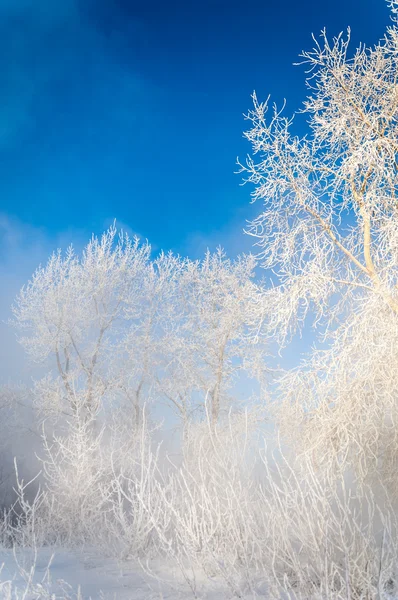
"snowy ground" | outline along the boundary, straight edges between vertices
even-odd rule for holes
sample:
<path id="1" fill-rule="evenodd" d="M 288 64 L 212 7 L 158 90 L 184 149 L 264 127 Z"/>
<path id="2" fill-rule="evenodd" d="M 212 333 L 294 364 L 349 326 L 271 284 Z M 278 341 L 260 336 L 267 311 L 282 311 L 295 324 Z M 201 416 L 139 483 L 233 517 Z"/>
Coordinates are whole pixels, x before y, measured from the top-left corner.
<path id="1" fill-rule="evenodd" d="M 144 573 L 138 564 L 128 561 L 119 563 L 113 559 L 103 559 L 92 550 L 74 552 L 61 549 L 57 550 L 45 548 L 37 551 L 36 561 L 33 551 L 27 550 L 19 551 L 14 555 L 12 550 L 0 550 L 0 563 L 3 567 L 0 577 L 0 599 L 13 600 L 70 600 L 156 600 L 206 598 L 206 600 L 222 600 L 233 596 L 223 585 L 202 574 L 195 572 L 195 578 L 189 573 L 194 590 L 192 590 L 177 567 L 172 564 L 154 564 L 153 569 L 159 580 Z"/>

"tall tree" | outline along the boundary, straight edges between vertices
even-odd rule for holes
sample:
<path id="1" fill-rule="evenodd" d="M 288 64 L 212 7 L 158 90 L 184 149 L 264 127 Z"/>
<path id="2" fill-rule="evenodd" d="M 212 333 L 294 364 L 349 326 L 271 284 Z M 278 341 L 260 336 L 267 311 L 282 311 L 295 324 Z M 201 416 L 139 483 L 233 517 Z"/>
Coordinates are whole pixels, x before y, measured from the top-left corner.
<path id="1" fill-rule="evenodd" d="M 203 260 L 186 262 L 179 281 L 179 313 L 171 340 L 173 352 L 166 370 L 166 376 L 161 384 L 163 391 L 175 407 L 186 423 L 195 411 L 206 407 L 211 421 L 214 425 L 218 422 L 223 411 L 228 410 L 234 398 L 232 388 L 238 380 L 248 388 L 247 378 L 257 381 L 259 395 L 263 393 L 266 369 L 266 351 L 264 342 L 256 343 L 250 334 L 258 317 L 259 288 L 254 281 L 254 270 L 256 262 L 252 255 L 242 256 L 234 260 L 229 260 L 220 248 L 214 253 L 207 252 Z"/>
<path id="2" fill-rule="evenodd" d="M 64 412 L 84 420 L 96 413 L 104 397 L 112 388 L 112 360 L 115 344 L 123 325 L 141 302 L 141 289 L 150 255 L 150 247 L 146 244 L 140 245 L 138 239 L 130 240 L 126 234 L 118 234 L 113 226 L 99 240 L 94 236 L 84 250 L 80 259 L 70 247 L 65 256 L 59 251 L 51 256 L 46 266 L 37 269 L 31 280 L 21 291 L 13 308 L 16 325 L 22 333 L 20 341 L 35 362 L 49 361 L 52 371 L 37 384 L 36 395 L 40 408 L 58 413 Z"/>
<path id="3" fill-rule="evenodd" d="M 307 116 L 308 134 L 301 138 L 294 133 L 295 122 L 274 105 L 270 111 L 269 100 L 260 103 L 253 95 L 254 107 L 248 115 L 252 128 L 245 134 L 254 151 L 242 167 L 248 181 L 254 184 L 253 201 L 263 201 L 263 210 L 251 224 L 249 232 L 260 246 L 263 266 L 275 273 L 279 285 L 264 295 L 273 308 L 265 313 L 264 325 L 277 335 L 282 346 L 302 327 L 306 317 L 312 315 L 321 340 L 328 341 L 323 350 L 314 351 L 308 360 L 281 380 L 281 392 L 285 400 L 280 418 L 306 451 L 311 451 L 317 464 L 332 465 L 350 462 L 363 475 L 385 467 L 387 477 L 395 477 L 398 452 L 398 383 L 395 366 L 398 337 L 398 60 L 398 30 L 395 22 L 374 48 L 359 47 L 351 56 L 349 52 L 350 31 L 329 41 L 324 30 L 312 51 L 302 52 L 302 61 L 308 68 L 308 96 L 301 111 Z M 398 5 L 394 0 L 392 7 L 395 13 Z"/>

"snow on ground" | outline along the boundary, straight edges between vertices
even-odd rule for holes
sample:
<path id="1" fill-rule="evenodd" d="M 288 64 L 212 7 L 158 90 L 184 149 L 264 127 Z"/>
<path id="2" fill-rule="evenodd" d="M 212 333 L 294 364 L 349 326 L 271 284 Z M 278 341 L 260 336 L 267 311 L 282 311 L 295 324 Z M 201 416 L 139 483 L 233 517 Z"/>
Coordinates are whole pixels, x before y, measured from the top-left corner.
<path id="1" fill-rule="evenodd" d="M 78 597 L 79 585 L 81 589 L 81 597 L 94 600 L 101 597 L 101 592 L 104 598 L 131 599 L 149 598 L 148 588 L 138 570 L 133 570 L 130 564 L 125 571 L 114 560 L 108 559 L 95 558 L 92 554 L 62 550 L 56 551 L 46 548 L 38 551 L 34 570 L 33 579 L 34 584 L 42 584 L 50 590 L 58 598 L 62 598 L 62 594 L 67 594 L 73 598 Z M 26 586 L 26 580 L 35 561 L 33 552 L 26 549 L 16 552 L 15 558 L 11 550 L 0 551 L 0 562 L 3 566 L 1 582 L 12 580 L 14 592 L 25 590 Z M 51 560 L 50 569 L 47 568 Z"/>
<path id="2" fill-rule="evenodd" d="M 34 551 L 27 549 L 17 550 L 15 554 L 10 549 L 0 549 L 0 565 L 3 565 L 0 577 L 0 600 L 35 600 L 39 599 L 58 600 L 142 600 L 188 600 L 196 597 L 208 600 L 220 600 L 230 598 L 234 595 L 228 592 L 225 586 L 202 574 L 195 573 L 196 595 L 190 588 L 176 565 L 157 563 L 152 567 L 159 579 L 152 578 L 142 570 L 138 564 L 131 561 L 120 562 L 109 558 L 102 558 L 92 550 L 74 552 L 61 549 L 44 548 L 37 551 L 36 560 Z M 30 573 L 32 573 L 28 592 L 26 592 Z M 41 585 L 44 591 L 39 595 L 40 589 Z"/>

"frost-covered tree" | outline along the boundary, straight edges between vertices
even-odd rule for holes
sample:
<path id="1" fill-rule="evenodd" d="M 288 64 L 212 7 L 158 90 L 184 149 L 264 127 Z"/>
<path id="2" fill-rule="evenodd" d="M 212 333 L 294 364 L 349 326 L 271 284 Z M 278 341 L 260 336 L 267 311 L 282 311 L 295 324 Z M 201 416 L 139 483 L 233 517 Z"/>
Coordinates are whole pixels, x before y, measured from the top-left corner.
<path id="1" fill-rule="evenodd" d="M 263 201 L 262 213 L 252 222 L 249 231 L 260 247 L 263 267 L 274 271 L 278 285 L 264 294 L 269 308 L 264 313 L 263 325 L 277 336 L 282 347 L 310 315 L 325 345 L 282 380 L 280 392 L 285 400 L 280 416 L 292 436 L 299 438 L 305 451 L 313 453 L 315 464 L 354 464 L 362 475 L 384 467 L 386 477 L 395 478 L 398 453 L 398 382 L 395 365 L 398 335 L 398 29 L 395 22 L 374 48 L 359 47 L 351 56 L 349 52 L 350 32 L 329 41 L 324 30 L 312 51 L 302 53 L 302 61 L 308 68 L 308 95 L 302 110 L 308 121 L 308 133 L 302 137 L 296 134 L 294 119 L 284 116 L 284 110 L 253 98 L 255 107 L 247 114 L 252 128 L 245 134 L 254 151 L 242 167 L 248 181 L 254 184 L 253 201 Z M 395 1 L 390 5 L 396 14 L 398 5 Z"/>
<path id="2" fill-rule="evenodd" d="M 112 368 L 115 346 L 125 323 L 134 311 L 138 311 L 141 300 L 141 291 L 150 254 L 150 245 L 139 243 L 138 239 L 130 240 L 126 234 L 118 234 L 113 226 L 100 239 L 93 237 L 79 258 L 70 247 L 65 256 L 59 251 L 51 256 L 46 266 L 37 269 L 31 280 L 21 291 L 13 308 L 16 325 L 22 333 L 20 340 L 31 358 L 38 363 L 47 362 L 52 369 L 36 386 L 36 397 L 39 408 L 58 414 L 64 412 L 84 420 L 97 413 L 102 400 L 115 387 Z"/>
<path id="3" fill-rule="evenodd" d="M 165 376 L 160 386 L 166 396 L 176 408 L 185 423 L 189 421 L 196 410 L 207 408 L 212 424 L 218 423 L 222 410 L 228 409 L 233 399 L 232 389 L 238 378 L 251 378 L 258 383 L 258 394 L 265 392 L 263 388 L 266 369 L 264 342 L 255 344 L 250 334 L 258 319 L 259 289 L 253 279 L 256 261 L 252 255 L 242 256 L 234 260 L 229 260 L 220 248 L 214 253 L 207 252 L 203 260 L 186 262 L 180 275 L 178 288 L 179 300 L 179 312 L 170 337 L 171 356 L 165 370 Z"/>
<path id="4" fill-rule="evenodd" d="M 144 276 L 140 279 L 139 294 L 139 301 L 127 307 L 125 315 L 128 322 L 124 335 L 120 339 L 113 362 L 115 370 L 115 376 L 119 383 L 119 389 L 132 406 L 136 426 L 140 425 L 142 418 L 142 409 L 145 402 L 158 398 L 159 390 L 157 383 L 161 377 L 162 367 L 170 362 L 174 349 L 170 343 L 171 335 L 180 317 L 179 304 L 179 279 L 184 266 L 184 261 L 171 253 L 167 254 L 161 253 L 159 257 L 147 263 Z"/>
<path id="5" fill-rule="evenodd" d="M 64 255 L 59 251 L 51 256 L 46 266 L 38 269 L 29 283 L 21 290 L 14 307 L 15 323 L 22 333 L 20 341 L 34 361 L 48 364 L 48 372 L 35 386 L 35 397 L 38 408 L 47 414 L 72 416 L 84 421 L 102 413 L 119 411 L 127 433 L 141 424 L 144 403 L 165 400 L 175 408 L 184 425 L 192 419 L 192 411 L 207 404 L 213 423 L 218 420 L 221 408 L 229 404 L 228 392 L 239 373 L 258 378 L 263 385 L 264 364 L 264 345 L 254 344 L 248 332 L 255 322 L 260 288 L 253 281 L 255 261 L 252 256 L 243 256 L 234 261 L 227 259 L 223 252 L 207 253 L 202 261 L 191 261 L 169 253 L 151 259 L 151 247 L 120 233 L 113 226 L 99 239 L 94 236 L 79 257 L 71 248 Z"/>

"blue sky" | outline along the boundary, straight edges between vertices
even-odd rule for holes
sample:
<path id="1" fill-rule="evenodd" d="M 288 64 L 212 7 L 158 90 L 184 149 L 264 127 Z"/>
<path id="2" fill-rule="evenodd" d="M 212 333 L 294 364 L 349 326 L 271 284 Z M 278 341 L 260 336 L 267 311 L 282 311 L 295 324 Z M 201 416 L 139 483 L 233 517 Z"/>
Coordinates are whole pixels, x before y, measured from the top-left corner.
<path id="1" fill-rule="evenodd" d="M 305 95 L 304 69 L 292 65 L 301 49 L 311 46 L 310 32 L 318 33 L 323 26 L 333 35 L 350 24 L 354 42 L 374 43 L 383 33 L 390 17 L 384 0 L 341 0 L 272 2 L 265 0 L 176 0 L 168 1 L 107 0 L 0 0 L 0 67 L 1 71 L 0 158 L 0 211 L 14 222 L 37 229 L 50 239 L 69 231 L 71 239 L 101 232 L 113 219 L 150 240 L 157 247 L 197 255 L 208 245 L 224 244 L 232 253 L 251 246 L 241 233 L 244 222 L 260 209 L 249 205 L 249 187 L 239 187 L 240 177 L 234 174 L 236 155 L 244 156 L 249 149 L 241 134 L 245 126 L 242 114 L 249 108 L 253 88 L 262 99 L 269 94 L 279 102 L 286 96 L 290 109 L 298 108 Z"/>
<path id="2" fill-rule="evenodd" d="M 220 244 L 232 255 L 251 249 L 251 239 L 242 233 L 245 221 L 259 212 L 260 206 L 250 205 L 250 188 L 240 186 L 240 177 L 234 173 L 237 154 L 242 157 L 250 150 L 242 135 L 246 125 L 242 115 L 250 106 L 250 96 L 254 88 L 261 100 L 269 94 L 279 103 L 286 96 L 289 110 L 297 110 L 305 96 L 304 68 L 292 66 L 301 50 L 312 46 L 311 33 L 317 34 L 324 25 L 331 36 L 351 25 L 353 50 L 359 41 L 372 45 L 382 36 L 390 16 L 385 0 L 330 0 L 316 1 L 219 0 L 0 0 L 0 274 L 2 289 L 0 308 L 3 318 L 18 289 L 54 248 L 72 243 L 80 247 L 93 232 L 99 234 L 114 220 L 129 231 L 148 239 L 156 249 L 170 249 L 195 258 Z M 12 333 L 1 324 L 0 365 L 6 375 L 19 356 Z"/>

